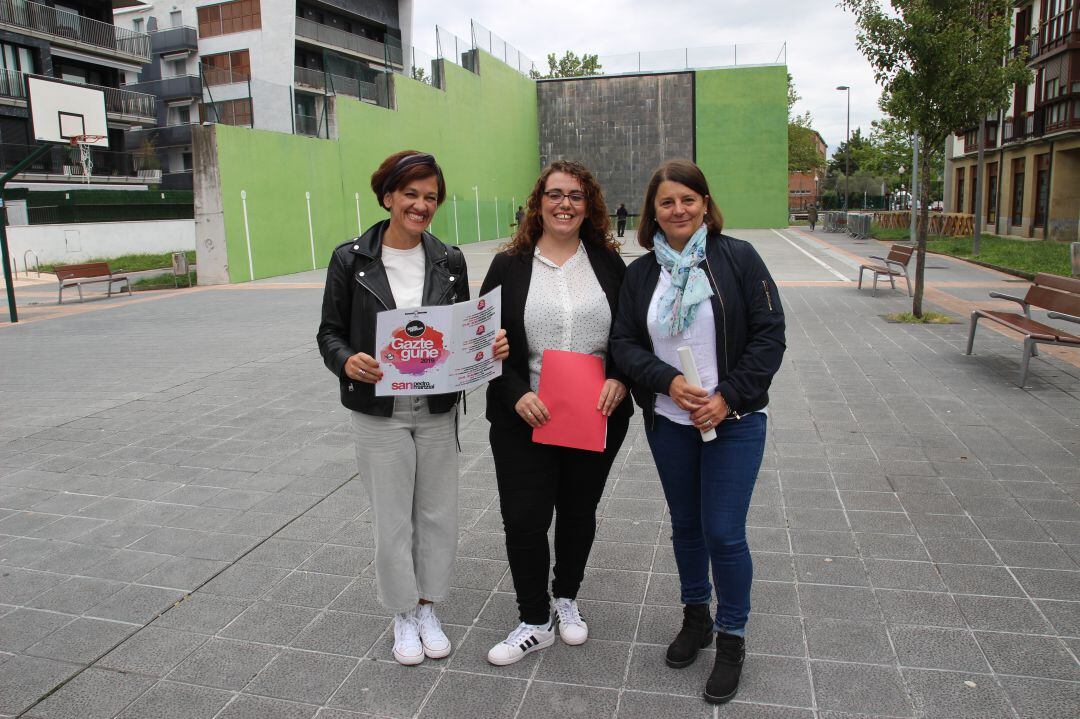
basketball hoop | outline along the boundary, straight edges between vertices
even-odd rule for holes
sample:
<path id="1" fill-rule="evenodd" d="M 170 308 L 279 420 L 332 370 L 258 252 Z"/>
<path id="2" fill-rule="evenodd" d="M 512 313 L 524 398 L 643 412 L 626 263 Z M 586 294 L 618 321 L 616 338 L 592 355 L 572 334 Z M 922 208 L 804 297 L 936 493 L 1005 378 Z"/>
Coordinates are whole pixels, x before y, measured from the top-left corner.
<path id="1" fill-rule="evenodd" d="M 103 135 L 82 134 L 84 135 L 75 135 L 70 138 L 72 165 L 77 163 L 82 167 L 82 172 L 86 182 L 89 183 L 91 179 L 93 167 L 93 160 L 91 152 L 91 146 L 107 137 Z"/>

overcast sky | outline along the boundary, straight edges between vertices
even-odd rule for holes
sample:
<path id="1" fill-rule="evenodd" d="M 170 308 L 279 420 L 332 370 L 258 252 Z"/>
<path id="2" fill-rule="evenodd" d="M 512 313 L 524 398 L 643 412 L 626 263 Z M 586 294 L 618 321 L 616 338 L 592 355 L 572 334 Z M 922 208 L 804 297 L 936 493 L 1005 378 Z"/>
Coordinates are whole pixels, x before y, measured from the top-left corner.
<path id="1" fill-rule="evenodd" d="M 870 121 L 881 116 L 877 103 L 880 94 L 870 67 L 855 46 L 855 29 L 852 15 L 838 8 L 835 0 L 621 0 L 541 0 L 532 3 L 501 0 L 414 0 L 414 45 L 434 55 L 436 23 L 468 41 L 471 17 L 546 68 L 546 54 L 569 50 L 609 55 L 690 47 L 745 45 L 739 52 L 739 63 L 749 56 L 768 54 L 767 47 L 787 43 L 787 63 L 802 99 L 795 108 L 798 113 L 810 110 L 815 126 L 832 150 L 845 138 L 845 93 L 834 90 L 837 85 L 851 86 L 851 129 L 861 126 L 869 133 Z"/>

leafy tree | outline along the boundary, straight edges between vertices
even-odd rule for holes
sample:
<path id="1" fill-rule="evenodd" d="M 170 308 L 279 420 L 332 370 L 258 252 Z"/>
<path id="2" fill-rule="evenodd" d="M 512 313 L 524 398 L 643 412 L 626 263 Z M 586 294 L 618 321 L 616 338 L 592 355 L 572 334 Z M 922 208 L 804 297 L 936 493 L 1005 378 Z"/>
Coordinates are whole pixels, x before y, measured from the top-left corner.
<path id="1" fill-rule="evenodd" d="M 977 125 L 980 118 L 1007 106 L 1012 85 L 1029 82 L 1030 74 L 1022 57 L 1008 59 L 1012 3 L 1008 0 L 890 0 L 887 10 L 879 0 L 841 0 L 841 6 L 855 14 L 858 28 L 857 45 L 874 69 L 876 81 L 882 86 L 881 108 L 900 123 L 902 128 L 915 136 L 920 148 L 920 177 L 928 177 L 936 155 L 943 153 L 946 138 L 956 130 Z M 918 226 L 913 314 L 922 318 L 926 243 L 929 203 L 929 182 L 920 182 L 919 193 L 921 204 Z"/>
<path id="2" fill-rule="evenodd" d="M 788 129 L 789 172 L 809 172 L 824 168 L 825 160 L 818 151 L 817 141 L 812 126 L 812 119 L 809 112 L 798 115 L 793 115 L 794 105 L 801 98 L 795 89 L 792 75 L 788 72 L 787 79 Z"/>
<path id="3" fill-rule="evenodd" d="M 861 128 L 857 127 L 851 132 L 850 141 L 840 141 L 832 157 L 827 164 L 830 175 L 843 175 L 849 166 L 852 176 L 870 162 L 873 151 L 869 138 L 862 135 Z M 850 162 L 848 162 L 847 149 L 850 144 Z"/>
<path id="4" fill-rule="evenodd" d="M 598 55 L 594 54 L 583 53 L 580 57 L 571 51 L 567 51 L 561 58 L 557 58 L 555 53 L 549 53 L 547 57 L 549 72 L 541 75 L 536 69 L 530 70 L 530 75 L 533 79 L 593 76 L 602 74 L 602 67 Z"/>

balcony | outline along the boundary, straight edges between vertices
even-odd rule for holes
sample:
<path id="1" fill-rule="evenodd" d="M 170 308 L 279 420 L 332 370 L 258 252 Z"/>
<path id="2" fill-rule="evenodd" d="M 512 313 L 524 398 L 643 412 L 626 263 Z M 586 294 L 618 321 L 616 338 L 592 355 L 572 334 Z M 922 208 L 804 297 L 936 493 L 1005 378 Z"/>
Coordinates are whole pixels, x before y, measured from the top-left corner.
<path id="1" fill-rule="evenodd" d="M 297 17 L 296 21 L 296 35 L 301 38 L 375 61 L 381 64 L 389 63 L 399 67 L 402 65 L 402 48 L 387 45 L 371 39 Z"/>
<path id="2" fill-rule="evenodd" d="M 163 55 L 187 51 L 196 52 L 198 48 L 198 38 L 197 29 L 193 27 L 181 26 L 157 31 L 150 34 L 152 53 Z"/>
<path id="3" fill-rule="evenodd" d="M 323 71 L 300 67 L 294 67 L 294 80 L 297 85 L 315 89 L 337 95 L 345 95 L 359 99 L 363 101 L 377 104 L 378 97 L 375 83 L 365 81 L 333 74 L 328 74 Z"/>
<path id="4" fill-rule="evenodd" d="M 11 29 L 30 35 L 50 40 L 58 45 L 68 46 L 144 64 L 150 61 L 151 40 L 149 35 L 117 27 L 111 24 L 91 19 L 36 3 L 23 0 L 0 0 L 0 27 Z"/>
<path id="5" fill-rule="evenodd" d="M 189 97 L 202 97 L 202 84 L 199 75 L 183 75 L 130 84 L 124 87 L 130 90 L 153 95 L 162 100 L 168 100 Z"/>
<path id="6" fill-rule="evenodd" d="M 294 115 L 295 121 L 296 134 L 318 137 L 320 134 L 321 126 L 318 118 L 314 116 L 297 113 Z"/>
<path id="7" fill-rule="evenodd" d="M 156 98 L 152 95 L 123 89 L 89 85 L 79 85 L 81 86 L 103 91 L 106 113 L 108 119 L 137 123 L 155 123 Z M 26 74 L 10 70 L 0 69 L 0 97 L 8 98 L 17 102 L 11 104 L 21 105 L 26 102 L 25 87 Z"/>
<path id="8" fill-rule="evenodd" d="M 107 150 L 94 147 L 91 151 L 93 165 L 92 178 L 93 182 L 120 183 L 155 183 L 160 181 L 161 171 L 146 169 L 143 159 L 135 152 Z M 71 148 L 58 145 L 22 172 L 21 177 L 29 176 L 46 180 L 71 182 L 73 178 L 82 179 L 82 166 L 73 160 Z M 38 147 L 31 145 L 0 144 L 0 171 L 9 170 Z"/>
<path id="9" fill-rule="evenodd" d="M 165 147 L 190 145 L 192 141 L 192 128 L 199 123 L 189 123 L 138 129 L 137 133 L 132 133 L 130 136 L 135 138 L 135 145 L 139 146 L 144 138 L 152 139 L 156 147 Z"/>

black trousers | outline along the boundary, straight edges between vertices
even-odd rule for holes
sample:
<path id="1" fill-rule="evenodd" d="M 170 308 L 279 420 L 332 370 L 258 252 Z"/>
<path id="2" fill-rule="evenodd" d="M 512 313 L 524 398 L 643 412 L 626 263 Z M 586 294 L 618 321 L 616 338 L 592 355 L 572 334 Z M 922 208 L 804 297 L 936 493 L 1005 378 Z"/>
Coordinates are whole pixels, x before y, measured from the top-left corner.
<path id="1" fill-rule="evenodd" d="M 617 235 L 621 238 L 624 234 L 627 222 L 626 220 L 617 220 Z"/>
<path id="2" fill-rule="evenodd" d="M 576 598 L 595 536 L 597 507 L 611 467 L 627 433 L 629 418 L 609 418 L 606 450 L 601 453 L 533 443 L 532 429 L 519 420 L 495 420 L 488 432 L 495 463 L 508 558 L 518 602 L 521 621 L 531 624 L 544 624 L 550 620 L 550 597 L 547 588 L 550 560 L 548 530 L 555 515 L 553 595 L 557 597 Z"/>

